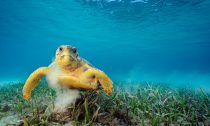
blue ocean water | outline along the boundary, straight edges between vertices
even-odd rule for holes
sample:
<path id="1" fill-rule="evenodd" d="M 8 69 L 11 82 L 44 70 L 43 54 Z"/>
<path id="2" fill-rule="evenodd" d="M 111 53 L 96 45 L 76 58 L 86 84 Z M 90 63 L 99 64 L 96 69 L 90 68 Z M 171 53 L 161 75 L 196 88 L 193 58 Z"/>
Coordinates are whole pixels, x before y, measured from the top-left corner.
<path id="1" fill-rule="evenodd" d="M 160 82 L 170 84 L 177 86 L 201 87 L 210 90 L 210 9 L 210 0 L 64 0 L 60 1 L 44 0 L 0 0 L 0 78 L 0 82 L 11 81 L 24 81 L 32 71 L 41 66 L 48 66 L 51 62 L 54 56 L 56 48 L 62 44 L 69 44 L 77 47 L 81 57 L 85 58 L 95 66 L 105 71 L 113 80 L 136 81 L 145 81 Z"/>

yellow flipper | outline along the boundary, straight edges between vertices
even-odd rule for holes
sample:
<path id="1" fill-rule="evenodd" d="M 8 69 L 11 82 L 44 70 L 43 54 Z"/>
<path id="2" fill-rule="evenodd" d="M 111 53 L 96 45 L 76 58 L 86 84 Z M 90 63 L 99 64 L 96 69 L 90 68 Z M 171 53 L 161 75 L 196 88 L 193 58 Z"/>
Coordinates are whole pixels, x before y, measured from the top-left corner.
<path id="1" fill-rule="evenodd" d="M 72 76 L 68 76 L 62 75 L 64 76 L 60 75 L 58 81 L 59 79 L 58 83 L 62 85 L 70 88 L 81 89 L 93 89 L 93 90 L 97 88 L 97 83 L 89 82 L 83 80 L 79 78 Z"/>
<path id="2" fill-rule="evenodd" d="M 90 69 L 86 71 L 79 76 L 78 77 L 74 76 L 64 75 L 60 75 L 58 81 L 59 79 L 59 84 L 60 84 L 67 87 L 71 88 L 80 89 L 84 89 L 88 90 L 89 89 L 96 90 L 98 87 L 98 81 L 102 86 L 107 95 L 110 95 L 112 92 L 112 87 L 113 89 L 112 82 L 107 75 L 103 72 L 99 70 L 95 69 Z"/>
<path id="3" fill-rule="evenodd" d="M 97 69 L 91 69 L 87 70 L 86 72 L 84 72 L 82 76 L 86 78 L 87 76 L 87 78 L 91 78 L 97 82 L 95 83 L 99 82 L 103 88 L 103 90 L 107 93 L 105 94 L 110 95 L 112 92 L 113 85 L 111 84 L 113 83 L 110 79 L 104 72 Z"/>
<path id="4" fill-rule="evenodd" d="M 23 97 L 25 100 L 29 100 L 31 96 L 31 93 L 33 90 L 38 84 L 41 79 L 49 73 L 49 68 L 45 67 L 42 67 L 36 70 L 30 75 L 26 81 L 24 86 L 23 89 Z"/>

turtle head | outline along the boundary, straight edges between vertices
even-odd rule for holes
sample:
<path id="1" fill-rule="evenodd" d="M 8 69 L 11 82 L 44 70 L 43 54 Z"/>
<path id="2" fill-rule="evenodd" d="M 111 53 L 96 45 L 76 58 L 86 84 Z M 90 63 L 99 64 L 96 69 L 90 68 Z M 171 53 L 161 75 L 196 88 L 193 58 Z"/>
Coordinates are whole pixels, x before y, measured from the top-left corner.
<path id="1" fill-rule="evenodd" d="M 69 69 L 73 68 L 77 68 L 79 64 L 78 55 L 77 49 L 76 48 L 69 45 L 63 45 L 59 47 L 58 48 L 56 51 L 56 63 L 62 68 L 71 68 Z"/>

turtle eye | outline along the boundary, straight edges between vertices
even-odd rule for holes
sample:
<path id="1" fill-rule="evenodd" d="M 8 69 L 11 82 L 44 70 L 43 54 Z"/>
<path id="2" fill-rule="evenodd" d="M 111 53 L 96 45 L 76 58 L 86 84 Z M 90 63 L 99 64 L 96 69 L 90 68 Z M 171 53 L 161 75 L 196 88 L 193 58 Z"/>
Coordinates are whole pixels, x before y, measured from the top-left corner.
<path id="1" fill-rule="evenodd" d="M 73 53 L 77 53 L 77 49 L 76 48 L 72 48 L 72 51 Z"/>
<path id="2" fill-rule="evenodd" d="M 61 47 L 59 47 L 59 51 L 62 52 L 63 50 L 63 48 Z"/>

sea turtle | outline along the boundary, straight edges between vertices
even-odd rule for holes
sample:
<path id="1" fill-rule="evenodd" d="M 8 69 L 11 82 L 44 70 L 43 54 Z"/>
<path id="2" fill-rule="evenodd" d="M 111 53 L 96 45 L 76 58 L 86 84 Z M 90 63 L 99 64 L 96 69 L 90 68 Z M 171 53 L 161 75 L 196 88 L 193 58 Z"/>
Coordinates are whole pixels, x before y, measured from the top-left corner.
<path id="1" fill-rule="evenodd" d="M 85 60 L 79 57 L 78 54 L 77 50 L 75 47 L 68 45 L 61 45 L 56 51 L 55 60 L 47 67 L 41 67 L 34 71 L 27 79 L 23 88 L 23 98 L 26 100 L 30 99 L 32 90 L 36 87 L 41 79 L 45 76 L 48 83 L 61 86 L 71 88 L 69 89 L 89 90 L 87 89 L 93 90 L 97 90 L 100 86 L 101 85 L 107 95 L 111 94 L 113 88 L 111 79 L 102 71 L 98 69 L 97 69 L 91 65 Z"/>

